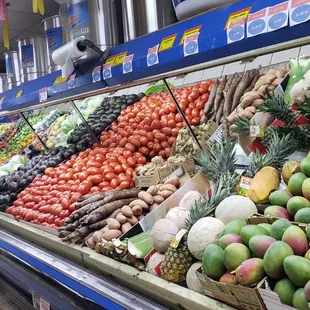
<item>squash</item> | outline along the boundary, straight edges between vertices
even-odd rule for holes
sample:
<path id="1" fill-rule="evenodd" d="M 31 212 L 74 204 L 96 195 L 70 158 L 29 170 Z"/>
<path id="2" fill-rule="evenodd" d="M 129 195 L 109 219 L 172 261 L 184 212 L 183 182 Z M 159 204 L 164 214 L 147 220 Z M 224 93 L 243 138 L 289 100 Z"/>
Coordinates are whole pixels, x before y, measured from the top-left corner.
<path id="1" fill-rule="evenodd" d="M 199 220 L 193 225 L 188 234 L 188 248 L 192 255 L 199 260 L 201 260 L 203 256 L 204 251 L 209 244 L 217 243 L 221 234 L 225 227 L 224 223 L 220 220 L 212 217 L 206 217 Z"/>
<path id="2" fill-rule="evenodd" d="M 246 197 L 238 195 L 234 195 L 236 196 L 231 196 L 224 199 L 217 207 L 215 213 L 215 217 L 221 220 L 225 224 L 233 220 L 238 219 L 244 221 L 250 216 L 254 213 L 257 213 L 258 211 L 253 201 Z"/>
<path id="3" fill-rule="evenodd" d="M 196 274 L 196 272 L 200 267 L 201 269 L 202 264 L 201 262 L 197 262 L 193 264 L 188 271 L 186 277 L 186 281 L 187 287 L 191 290 L 201 294 L 204 292 L 203 288 Z"/>
<path id="4" fill-rule="evenodd" d="M 185 208 L 189 210 L 194 206 L 196 200 L 197 200 L 203 197 L 202 196 L 198 191 L 189 191 L 184 195 L 179 204 L 179 207 Z"/>
<path id="5" fill-rule="evenodd" d="M 180 207 L 177 207 L 170 209 L 165 218 L 167 219 L 176 225 L 179 230 L 184 229 L 186 228 L 185 224 L 186 220 L 189 216 L 190 212 L 185 208 Z"/>

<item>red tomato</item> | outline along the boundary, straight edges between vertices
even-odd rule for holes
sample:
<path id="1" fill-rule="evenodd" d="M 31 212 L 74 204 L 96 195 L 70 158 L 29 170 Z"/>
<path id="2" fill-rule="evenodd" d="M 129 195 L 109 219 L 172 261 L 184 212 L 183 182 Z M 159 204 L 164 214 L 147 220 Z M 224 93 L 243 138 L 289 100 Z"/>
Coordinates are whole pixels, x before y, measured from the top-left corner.
<path id="1" fill-rule="evenodd" d="M 118 187 L 120 183 L 118 179 L 116 178 L 114 179 L 112 179 L 110 183 L 111 187 L 115 189 L 116 188 Z"/>
<path id="2" fill-rule="evenodd" d="M 122 189 L 126 189 L 130 188 L 130 181 L 126 180 L 125 180 L 121 182 L 120 181 L 119 187 Z"/>
<path id="3" fill-rule="evenodd" d="M 98 185 L 99 183 L 103 182 L 103 175 L 101 174 L 98 174 L 90 176 L 90 180 L 94 185 Z"/>
<path id="4" fill-rule="evenodd" d="M 91 167 L 87 169 L 88 176 L 89 175 L 95 175 L 100 174 L 102 173 L 101 168 L 93 167 Z"/>
<path id="5" fill-rule="evenodd" d="M 63 209 L 69 209 L 70 205 L 70 200 L 67 198 L 62 198 L 61 200 L 61 204 Z"/>
<path id="6" fill-rule="evenodd" d="M 61 210 L 59 214 L 59 218 L 62 219 L 66 218 L 70 215 L 70 211 L 68 210 Z"/>
<path id="7" fill-rule="evenodd" d="M 80 181 L 85 181 L 88 177 L 89 175 L 87 171 L 86 171 L 79 173 L 79 176 L 78 177 Z"/>
<path id="8" fill-rule="evenodd" d="M 102 191 L 100 190 L 102 189 L 98 186 L 95 186 L 91 188 L 90 193 L 94 193 Z"/>
<path id="9" fill-rule="evenodd" d="M 109 173 L 105 175 L 105 180 L 110 182 L 111 180 L 116 178 L 116 177 L 115 173 Z"/>

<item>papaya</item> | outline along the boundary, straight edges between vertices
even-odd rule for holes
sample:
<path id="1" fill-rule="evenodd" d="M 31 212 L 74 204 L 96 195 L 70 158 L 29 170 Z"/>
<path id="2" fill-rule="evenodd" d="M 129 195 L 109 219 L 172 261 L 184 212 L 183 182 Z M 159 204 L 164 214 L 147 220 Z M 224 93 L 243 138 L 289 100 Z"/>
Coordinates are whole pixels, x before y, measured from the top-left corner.
<path id="1" fill-rule="evenodd" d="M 272 191 L 278 189 L 279 185 L 279 174 L 277 170 L 275 168 L 266 166 L 268 167 L 265 167 L 261 169 L 261 170 L 257 172 L 252 181 L 249 190 L 249 197 L 253 202 L 257 204 L 261 204 L 268 203 L 269 199 L 269 196 Z"/>
<path id="2" fill-rule="evenodd" d="M 250 240 L 253 236 L 260 235 L 269 235 L 268 231 L 264 228 L 257 225 L 247 225 L 242 228 L 240 233 L 241 235 L 242 240 L 245 245 L 248 245 Z"/>
<path id="3" fill-rule="evenodd" d="M 290 246 L 284 242 L 280 241 L 277 241 L 270 246 L 266 252 L 263 259 L 264 263 L 264 269 L 267 275 L 272 278 L 277 280 L 283 278 L 285 275 L 283 264 L 283 262 L 285 258 L 293 255 L 294 253 Z"/>
<path id="4" fill-rule="evenodd" d="M 279 296 L 280 299 L 282 303 L 293 306 L 293 298 L 295 291 L 296 293 L 297 287 L 287 278 L 286 278 L 279 280 L 275 285 L 274 290 Z"/>
<path id="5" fill-rule="evenodd" d="M 300 287 L 304 287 L 310 279 L 310 261 L 307 259 L 303 257 L 294 255 L 290 255 L 292 256 L 285 257 L 283 262 L 283 266 L 286 274 L 291 281 L 296 285 Z"/>
<path id="6" fill-rule="evenodd" d="M 209 244 L 211 245 L 208 245 L 203 254 L 202 263 L 202 269 L 205 274 L 209 277 L 215 280 L 218 280 L 226 271 L 224 264 L 224 251 L 220 246 L 213 244 Z"/>
<path id="7" fill-rule="evenodd" d="M 264 278 L 265 274 L 263 263 L 263 260 L 259 258 L 252 258 L 243 262 L 237 270 L 236 276 L 237 276 L 238 283 L 242 285 L 247 286 L 251 285 L 260 281 Z"/>

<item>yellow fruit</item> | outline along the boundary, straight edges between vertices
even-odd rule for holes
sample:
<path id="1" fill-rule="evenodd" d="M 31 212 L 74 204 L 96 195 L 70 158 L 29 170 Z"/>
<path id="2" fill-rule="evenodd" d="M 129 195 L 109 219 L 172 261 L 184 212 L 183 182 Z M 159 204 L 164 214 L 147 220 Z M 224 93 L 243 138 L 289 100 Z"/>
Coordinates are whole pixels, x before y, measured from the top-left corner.
<path id="1" fill-rule="evenodd" d="M 279 174 L 277 170 L 275 168 L 271 167 L 263 167 L 259 172 L 258 171 L 254 177 L 250 186 L 249 193 L 249 197 L 253 202 L 257 204 L 260 203 L 267 203 L 269 200 L 269 195 L 272 190 L 274 190 L 278 189 L 279 185 Z"/>
<path id="2" fill-rule="evenodd" d="M 282 169 L 282 178 L 287 185 L 290 178 L 294 173 L 302 171 L 300 169 L 300 162 L 296 161 L 290 161 L 286 163 L 285 163 Z"/>

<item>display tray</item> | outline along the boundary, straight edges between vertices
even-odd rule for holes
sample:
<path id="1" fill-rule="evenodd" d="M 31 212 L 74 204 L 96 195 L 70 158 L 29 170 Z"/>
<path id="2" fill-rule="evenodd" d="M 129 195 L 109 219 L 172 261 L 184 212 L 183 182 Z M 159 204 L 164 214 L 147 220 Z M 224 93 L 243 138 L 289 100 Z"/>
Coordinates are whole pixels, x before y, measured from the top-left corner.
<path id="1" fill-rule="evenodd" d="M 99 254 L 88 248 L 70 244 L 65 244 L 55 235 L 51 232 L 40 227 L 36 227 L 25 222 L 19 222 L 10 216 L 4 213 L 0 213 L 0 228 L 7 231 L 49 251 L 65 258 L 96 273 L 112 277 L 116 281 L 129 287 L 168 306 L 172 309 L 205 310 L 232 310 L 233 308 L 218 301 L 189 290 L 181 286 L 171 283 L 147 273 Z"/>

